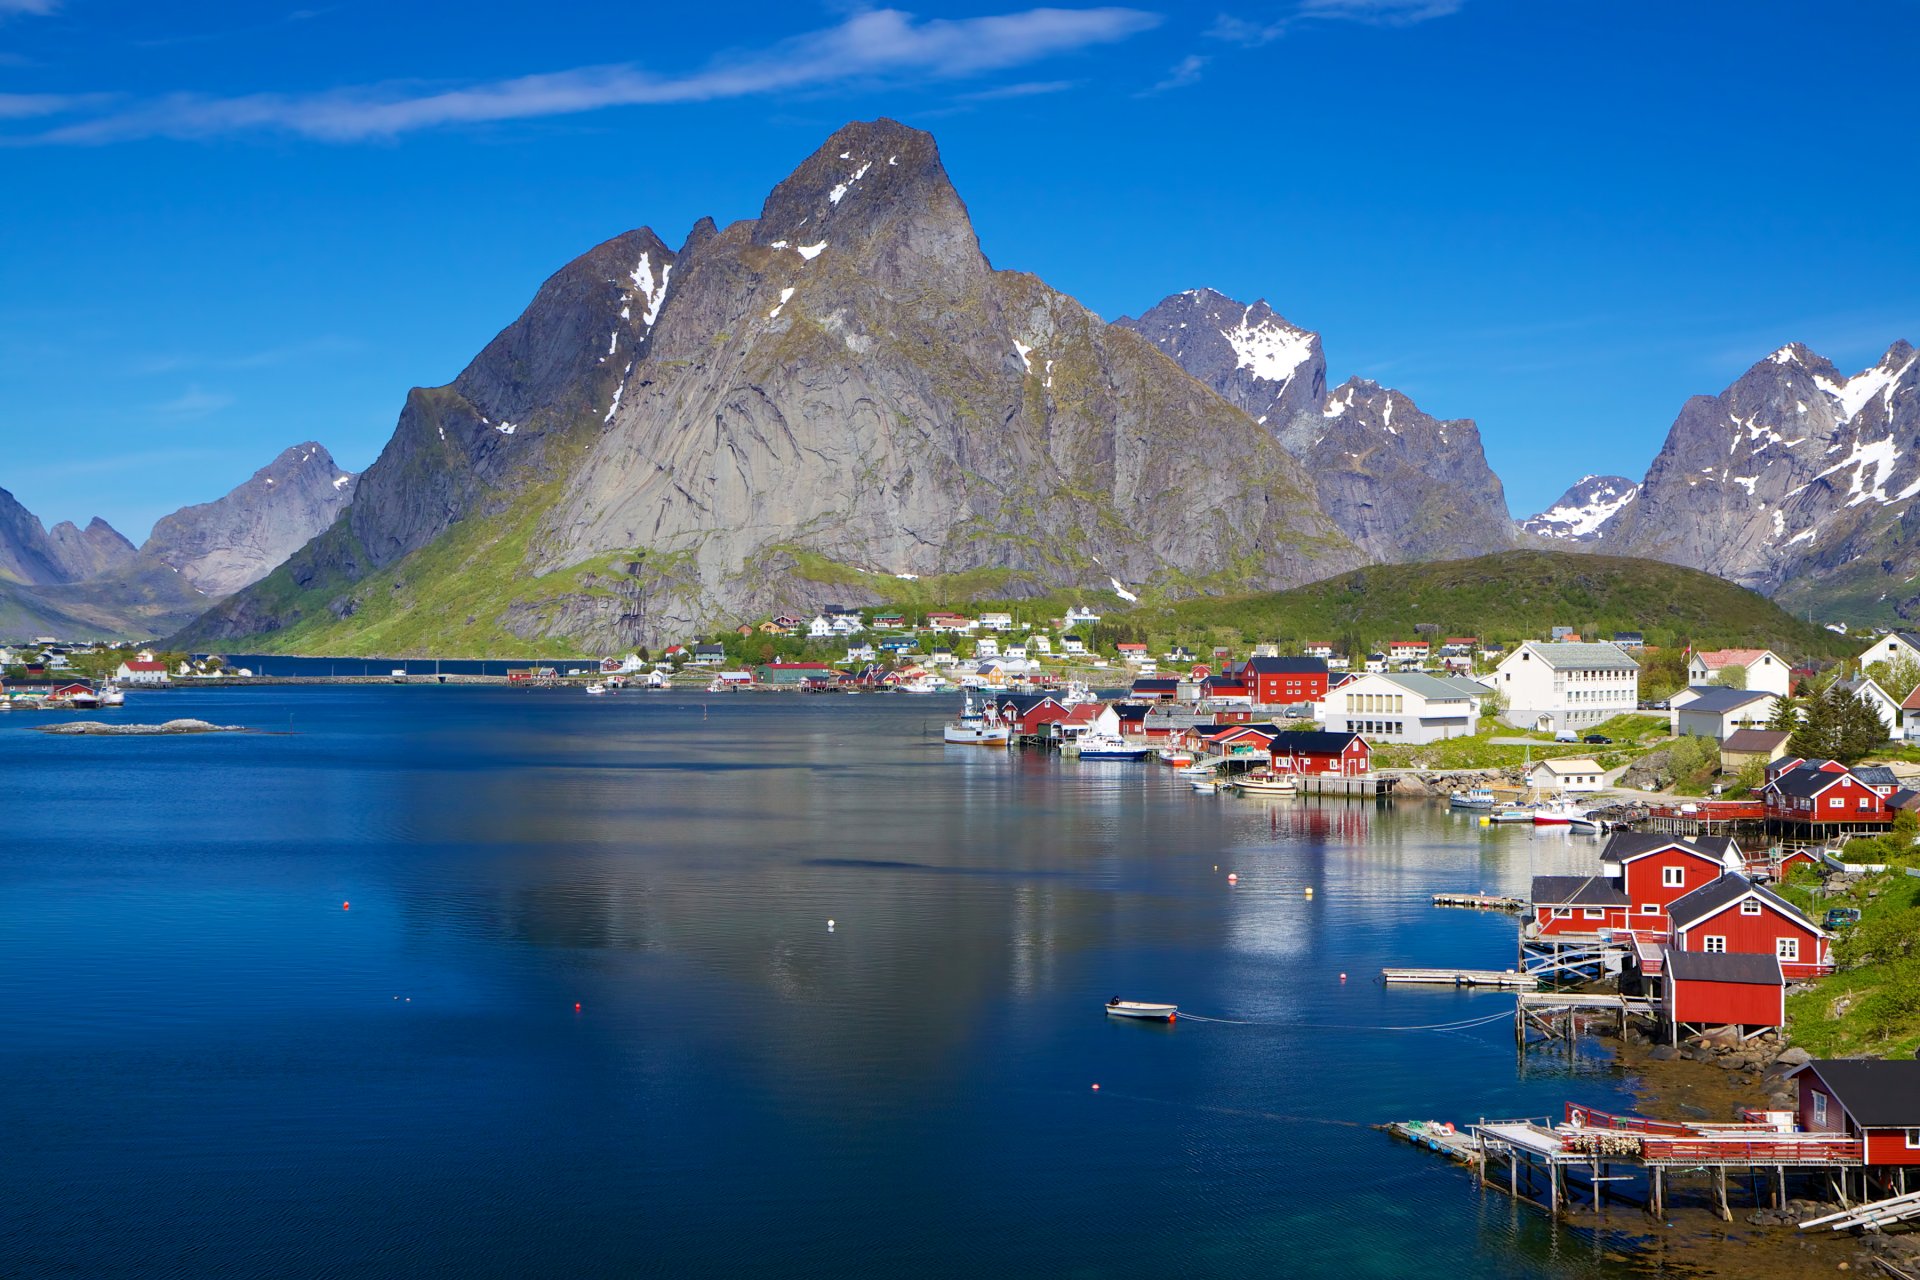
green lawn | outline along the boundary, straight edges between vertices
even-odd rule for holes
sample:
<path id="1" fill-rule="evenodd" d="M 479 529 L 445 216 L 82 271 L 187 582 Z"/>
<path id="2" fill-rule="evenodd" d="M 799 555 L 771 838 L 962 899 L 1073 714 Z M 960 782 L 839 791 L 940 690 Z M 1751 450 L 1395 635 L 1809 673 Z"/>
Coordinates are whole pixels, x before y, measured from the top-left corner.
<path id="1" fill-rule="evenodd" d="M 1853 927 L 1854 939 L 1843 933 L 1835 945 L 1842 959 L 1865 938 L 1878 938 L 1875 956 L 1816 983 L 1811 991 L 1790 995 L 1786 1004 L 1793 1042 L 1819 1057 L 1868 1054 L 1887 1057 L 1908 1056 L 1920 1045 L 1920 952 L 1911 948 L 1920 947 L 1920 879 L 1895 871 L 1884 875 L 1860 878 L 1837 894 L 1817 895 L 1806 878 L 1796 877 L 1783 887 L 1784 894 L 1819 920 L 1830 906 L 1857 906 L 1863 912 L 1861 923 Z M 1878 897 L 1868 896 L 1877 887 Z"/>

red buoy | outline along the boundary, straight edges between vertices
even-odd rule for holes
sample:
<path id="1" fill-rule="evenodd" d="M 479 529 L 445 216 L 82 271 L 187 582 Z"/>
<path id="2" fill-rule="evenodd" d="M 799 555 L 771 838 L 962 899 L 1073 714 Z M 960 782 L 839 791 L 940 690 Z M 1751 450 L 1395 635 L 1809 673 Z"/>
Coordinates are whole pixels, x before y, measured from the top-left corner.
<path id="1" fill-rule="evenodd" d="M 350 902 L 343 901 L 342 908 L 346 910 L 350 909 Z"/>

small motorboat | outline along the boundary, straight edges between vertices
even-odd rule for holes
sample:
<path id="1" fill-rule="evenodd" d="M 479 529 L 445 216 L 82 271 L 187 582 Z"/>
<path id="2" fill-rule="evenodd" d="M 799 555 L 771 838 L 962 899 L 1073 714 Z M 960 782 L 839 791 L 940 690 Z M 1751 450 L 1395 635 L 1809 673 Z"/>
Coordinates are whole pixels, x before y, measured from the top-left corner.
<path id="1" fill-rule="evenodd" d="M 1188 779 L 1188 784 L 1194 791 L 1206 794 L 1217 794 L 1222 788 L 1224 784 L 1218 780 L 1210 777 L 1195 777 Z"/>
<path id="2" fill-rule="evenodd" d="M 1533 812 L 1532 820 L 1536 825 L 1559 826 L 1568 826 L 1577 820 L 1586 821 L 1585 811 L 1567 802 L 1563 801 L 1541 806 Z"/>
<path id="3" fill-rule="evenodd" d="M 1214 769 L 1213 765 L 1189 764 L 1184 766 L 1176 766 L 1176 773 L 1182 776 L 1191 777 L 1210 777 L 1214 775 Z"/>
<path id="4" fill-rule="evenodd" d="M 1194 761 L 1191 753 L 1182 749 L 1170 747 L 1163 747 L 1157 753 L 1159 759 L 1164 763 L 1177 768 L 1191 765 Z"/>
<path id="5" fill-rule="evenodd" d="M 1493 808 L 1495 801 L 1493 793 L 1490 789 L 1482 787 L 1470 789 L 1455 793 L 1449 799 L 1450 806 L 1458 809 L 1481 810 Z"/>
<path id="6" fill-rule="evenodd" d="M 1603 834 L 1607 828 L 1607 823 L 1587 815 L 1581 815 L 1569 819 L 1567 824 L 1570 831 L 1576 834 Z"/>
<path id="7" fill-rule="evenodd" d="M 125 699 L 125 693 L 120 687 L 111 683 L 102 685 L 98 691 L 99 704 L 103 707 L 116 707 L 124 705 Z"/>
<path id="8" fill-rule="evenodd" d="M 1127 1001 L 1114 996 L 1105 1006 L 1108 1016 L 1171 1022 L 1176 1021 L 1177 1005 L 1173 1004 Z"/>
<path id="9" fill-rule="evenodd" d="M 585 692 L 590 695 L 599 696 L 603 696 L 609 692 L 608 688 L 605 684 L 598 682 L 588 684 L 585 688 Z"/>
<path id="10" fill-rule="evenodd" d="M 1288 774 L 1250 773 L 1241 775 L 1228 784 L 1240 795 L 1267 796 L 1280 796 L 1297 794 L 1298 784 L 1294 777 Z"/>
<path id="11" fill-rule="evenodd" d="M 1489 815 L 1489 821 L 1497 824 L 1520 823 L 1531 824 L 1534 820 L 1534 810 L 1524 806 L 1512 805 L 1497 809 Z"/>

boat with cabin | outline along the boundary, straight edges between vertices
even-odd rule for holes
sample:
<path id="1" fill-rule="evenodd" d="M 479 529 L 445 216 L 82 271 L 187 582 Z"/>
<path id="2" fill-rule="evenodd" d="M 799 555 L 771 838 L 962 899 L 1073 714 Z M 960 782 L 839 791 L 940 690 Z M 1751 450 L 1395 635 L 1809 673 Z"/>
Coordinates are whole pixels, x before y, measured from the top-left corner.
<path id="1" fill-rule="evenodd" d="M 959 716 L 945 725 L 943 731 L 943 740 L 950 744 L 1006 745 L 1011 741 L 1012 725 L 1000 718 L 998 710 L 990 701 L 983 707 L 977 706 L 970 690 L 965 696 Z"/>
<path id="2" fill-rule="evenodd" d="M 1083 760 L 1118 760 L 1135 761 L 1144 759 L 1153 749 L 1144 745 L 1135 745 L 1117 736 L 1099 732 L 1086 732 L 1072 740 L 1073 753 Z"/>
<path id="3" fill-rule="evenodd" d="M 1299 788 L 1296 778 L 1289 773 L 1256 772 L 1239 775 L 1226 784 L 1242 796 L 1283 796 L 1296 794 Z"/>
<path id="4" fill-rule="evenodd" d="M 1489 788 L 1478 787 L 1457 792 L 1450 796 L 1449 803 L 1452 808 L 1475 810 L 1491 810 L 1495 803 L 1495 795 Z"/>

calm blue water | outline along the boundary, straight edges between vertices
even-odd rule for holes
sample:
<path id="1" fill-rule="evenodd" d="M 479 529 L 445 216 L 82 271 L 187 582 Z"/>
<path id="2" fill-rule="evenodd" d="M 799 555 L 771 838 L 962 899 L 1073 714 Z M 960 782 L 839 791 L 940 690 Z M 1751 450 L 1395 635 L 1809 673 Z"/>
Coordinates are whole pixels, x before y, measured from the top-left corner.
<path id="1" fill-rule="evenodd" d="M 1511 920 L 1429 907 L 1434 889 L 1522 890 L 1530 874 L 1590 865 L 1592 843 L 1478 825 L 1431 808 L 1197 797 L 1161 768 L 942 747 L 936 735 L 945 700 L 551 693 L 440 687 L 209 689 L 133 696 L 128 719 L 194 715 L 283 733 L 179 739 L 51 738 L 26 731 L 37 715 L 0 719 L 7 814 L 0 857 L 0 1271 L 10 1276 L 1334 1276 L 1602 1274 L 1596 1246 L 1365 1126 L 1396 1117 L 1555 1113 L 1566 1098 L 1620 1102 L 1620 1082 L 1599 1059 L 1516 1067 L 1510 1022 L 1462 1032 L 1375 1030 L 1457 1021 L 1510 1008 L 1498 995 L 1384 990 L 1373 976 L 1392 963 L 1512 964 Z M 1100 1013 L 1111 994 L 1177 1000 L 1186 1010 L 1258 1024 L 1119 1025 Z"/>

